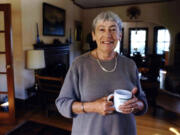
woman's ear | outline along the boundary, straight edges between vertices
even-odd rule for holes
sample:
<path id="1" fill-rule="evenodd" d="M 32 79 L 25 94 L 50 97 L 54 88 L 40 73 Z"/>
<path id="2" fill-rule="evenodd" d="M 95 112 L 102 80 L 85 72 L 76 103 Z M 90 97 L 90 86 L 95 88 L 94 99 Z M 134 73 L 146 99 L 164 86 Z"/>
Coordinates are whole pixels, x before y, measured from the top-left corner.
<path id="1" fill-rule="evenodd" d="M 93 41 L 96 41 L 95 34 L 92 30 L 92 37 Z"/>

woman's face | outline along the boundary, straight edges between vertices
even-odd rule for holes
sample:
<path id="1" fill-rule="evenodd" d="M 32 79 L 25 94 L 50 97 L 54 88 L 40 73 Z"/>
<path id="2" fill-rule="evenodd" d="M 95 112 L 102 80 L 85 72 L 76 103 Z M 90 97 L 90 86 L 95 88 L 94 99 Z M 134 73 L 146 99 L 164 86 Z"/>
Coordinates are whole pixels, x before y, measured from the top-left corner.
<path id="1" fill-rule="evenodd" d="M 104 52 L 112 52 L 115 48 L 117 44 L 118 40 L 122 39 L 121 38 L 121 33 L 118 26 L 116 22 L 112 21 L 104 21 L 100 20 L 99 22 L 98 20 L 95 30 L 95 32 L 92 32 L 93 40 L 96 41 L 97 45 L 97 48 Z"/>

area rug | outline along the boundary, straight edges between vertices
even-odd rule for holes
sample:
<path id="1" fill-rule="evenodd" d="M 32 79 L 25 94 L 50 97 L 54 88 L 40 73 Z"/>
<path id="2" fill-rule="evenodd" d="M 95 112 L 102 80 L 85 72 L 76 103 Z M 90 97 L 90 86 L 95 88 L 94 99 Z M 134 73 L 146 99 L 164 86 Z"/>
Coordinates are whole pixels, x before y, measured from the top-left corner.
<path id="1" fill-rule="evenodd" d="M 39 123 L 32 121 L 27 121 L 23 123 L 5 135 L 71 135 L 71 132 L 66 130 L 62 129 L 47 125 Z"/>

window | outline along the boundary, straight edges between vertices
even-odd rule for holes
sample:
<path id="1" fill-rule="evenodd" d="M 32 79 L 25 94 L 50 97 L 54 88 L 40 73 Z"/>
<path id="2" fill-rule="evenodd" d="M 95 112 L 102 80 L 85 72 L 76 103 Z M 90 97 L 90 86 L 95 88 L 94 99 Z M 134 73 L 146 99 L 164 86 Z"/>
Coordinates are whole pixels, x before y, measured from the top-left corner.
<path id="1" fill-rule="evenodd" d="M 142 55 L 140 56 L 144 56 L 146 54 L 147 38 L 147 29 L 143 28 L 138 29 L 130 28 L 130 42 L 129 46 L 130 44 L 129 48 L 130 52 L 130 56 L 133 56 L 133 54 L 138 52 Z"/>
<path id="2" fill-rule="evenodd" d="M 170 39 L 170 35 L 168 29 L 167 29 L 163 27 L 156 27 L 155 30 L 155 53 L 160 55 L 164 54 L 165 51 L 169 51 Z"/>

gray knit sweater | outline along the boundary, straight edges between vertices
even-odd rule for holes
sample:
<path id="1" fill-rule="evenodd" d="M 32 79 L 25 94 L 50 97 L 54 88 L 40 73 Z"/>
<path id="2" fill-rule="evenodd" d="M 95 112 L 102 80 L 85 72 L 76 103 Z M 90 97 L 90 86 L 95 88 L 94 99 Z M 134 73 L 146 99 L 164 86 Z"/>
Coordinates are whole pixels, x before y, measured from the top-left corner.
<path id="1" fill-rule="evenodd" d="M 73 118 L 72 135 L 136 135 L 136 124 L 135 120 L 134 115 L 140 115 L 144 114 L 147 110 L 147 103 L 145 95 L 142 90 L 138 76 L 137 68 L 134 62 L 130 59 L 124 56 L 118 55 L 118 63 L 115 72 L 109 73 L 103 71 L 98 64 L 95 58 L 88 52 L 76 58 L 72 64 L 66 76 L 64 83 L 60 92 L 60 94 L 56 100 L 56 105 L 60 113 L 64 116 L 69 118 Z M 83 101 L 81 102 L 93 101 L 107 95 L 111 93 L 116 89 L 125 89 L 131 91 L 134 87 L 138 88 L 137 98 L 141 100 L 146 104 L 144 110 L 135 114 L 131 113 L 132 114 L 124 114 L 116 112 L 109 115 L 103 116 L 97 113 L 73 114 L 72 109 L 72 103 L 75 101 Z M 110 70 L 114 67 L 115 59 L 109 61 L 101 61 L 102 65 L 106 68 Z"/>

